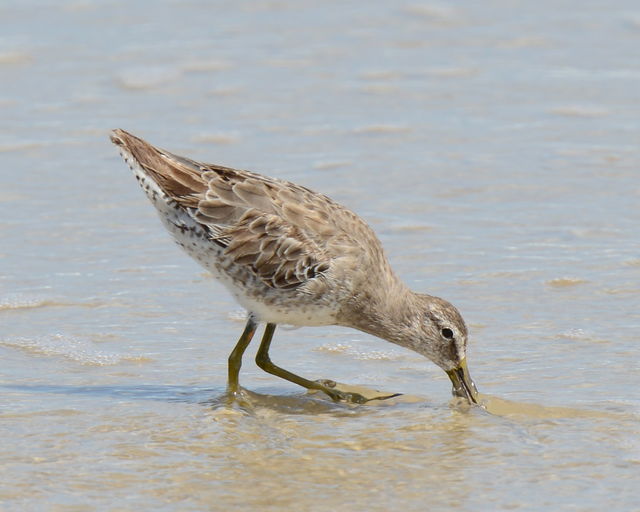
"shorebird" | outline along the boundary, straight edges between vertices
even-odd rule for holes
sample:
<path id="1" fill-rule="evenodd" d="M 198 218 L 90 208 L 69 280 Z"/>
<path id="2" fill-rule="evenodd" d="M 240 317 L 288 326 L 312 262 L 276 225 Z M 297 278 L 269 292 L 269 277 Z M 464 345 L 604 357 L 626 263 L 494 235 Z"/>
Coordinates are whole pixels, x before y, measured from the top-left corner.
<path id="1" fill-rule="evenodd" d="M 173 238 L 189 255 L 221 281 L 248 313 L 247 323 L 228 360 L 228 391 L 232 397 L 240 395 L 239 374 L 243 355 L 261 321 L 267 324 L 256 356 L 256 364 L 267 372 L 307 388 L 324 392 L 335 401 L 363 403 L 368 399 L 361 395 L 338 390 L 325 380 L 308 380 L 272 363 L 269 352 L 276 325 L 312 326 L 339 325 L 357 329 L 410 349 L 428 358 L 444 370 L 452 381 L 454 395 L 478 404 L 478 392 L 469 374 L 466 361 L 467 329 L 463 318 L 454 306 L 441 298 L 411 291 L 393 272 L 377 237 L 367 223 L 354 213 L 325 196 L 293 183 L 219 165 L 201 163 L 165 151 L 121 129 L 111 132 L 111 138 Z"/>

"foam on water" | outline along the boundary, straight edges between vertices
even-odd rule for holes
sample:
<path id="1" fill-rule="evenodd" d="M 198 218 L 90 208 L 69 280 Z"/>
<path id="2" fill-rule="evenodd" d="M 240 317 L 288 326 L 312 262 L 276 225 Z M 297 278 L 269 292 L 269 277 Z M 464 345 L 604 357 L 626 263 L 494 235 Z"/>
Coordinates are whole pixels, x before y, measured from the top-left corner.
<path id="1" fill-rule="evenodd" d="M 142 362 L 148 359 L 138 355 L 131 355 L 99 350 L 94 343 L 89 340 L 63 334 L 52 334 L 43 336 L 10 338 L 0 340 L 0 345 L 7 347 L 19 349 L 36 356 L 59 357 L 85 365 L 107 366 L 119 364 L 123 362 Z"/>
<path id="2" fill-rule="evenodd" d="M 32 308 L 61 305 L 65 305 L 64 303 L 56 301 L 50 298 L 36 297 L 32 297 L 20 295 L 8 295 L 10 296 L 0 297 L 0 311 L 4 310 L 8 310 Z"/>
<path id="3" fill-rule="evenodd" d="M 356 348 L 349 344 L 341 343 L 329 343 L 321 346 L 316 349 L 317 351 L 350 356 L 358 360 L 381 360 L 390 361 L 406 359 L 407 355 L 399 351 L 391 350 L 361 350 Z"/>
<path id="4" fill-rule="evenodd" d="M 0 311 L 7 310 L 31 309 L 49 307 L 74 306 L 91 308 L 99 306 L 101 304 L 95 301 L 87 302 L 74 302 L 57 297 L 50 297 L 36 295 L 32 296 L 18 293 L 4 296 L 0 296 Z"/>

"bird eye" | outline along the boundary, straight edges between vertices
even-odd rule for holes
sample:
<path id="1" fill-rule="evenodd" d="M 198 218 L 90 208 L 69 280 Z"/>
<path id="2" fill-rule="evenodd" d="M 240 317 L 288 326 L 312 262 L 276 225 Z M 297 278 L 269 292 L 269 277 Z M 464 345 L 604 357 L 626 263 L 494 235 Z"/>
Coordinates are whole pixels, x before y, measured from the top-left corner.
<path id="1" fill-rule="evenodd" d="M 442 336 L 447 339 L 452 339 L 453 337 L 453 332 L 452 330 L 448 328 L 445 328 L 441 330 L 441 332 Z"/>

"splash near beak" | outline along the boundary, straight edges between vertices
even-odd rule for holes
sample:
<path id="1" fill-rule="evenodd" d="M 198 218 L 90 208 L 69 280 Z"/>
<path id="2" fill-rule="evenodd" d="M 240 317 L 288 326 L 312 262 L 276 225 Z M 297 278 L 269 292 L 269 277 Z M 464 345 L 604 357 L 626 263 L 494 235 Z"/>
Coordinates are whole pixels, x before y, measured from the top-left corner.
<path id="1" fill-rule="evenodd" d="M 478 392 L 474 382 L 471 378 L 467 366 L 466 359 L 463 359 L 458 367 L 446 372 L 451 380 L 453 385 L 452 392 L 454 396 L 465 398 L 471 403 L 478 404 Z"/>

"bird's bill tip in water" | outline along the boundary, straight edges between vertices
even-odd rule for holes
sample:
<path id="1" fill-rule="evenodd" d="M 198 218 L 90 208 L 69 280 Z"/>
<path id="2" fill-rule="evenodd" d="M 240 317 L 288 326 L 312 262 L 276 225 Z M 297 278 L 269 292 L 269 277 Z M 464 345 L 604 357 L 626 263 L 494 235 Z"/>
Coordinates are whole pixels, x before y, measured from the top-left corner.
<path id="1" fill-rule="evenodd" d="M 466 359 L 463 359 L 460 363 L 458 367 L 446 372 L 452 382 L 453 386 L 452 392 L 454 396 L 465 398 L 471 403 L 478 404 L 478 392 L 474 382 L 471 378 L 467 366 Z"/>

